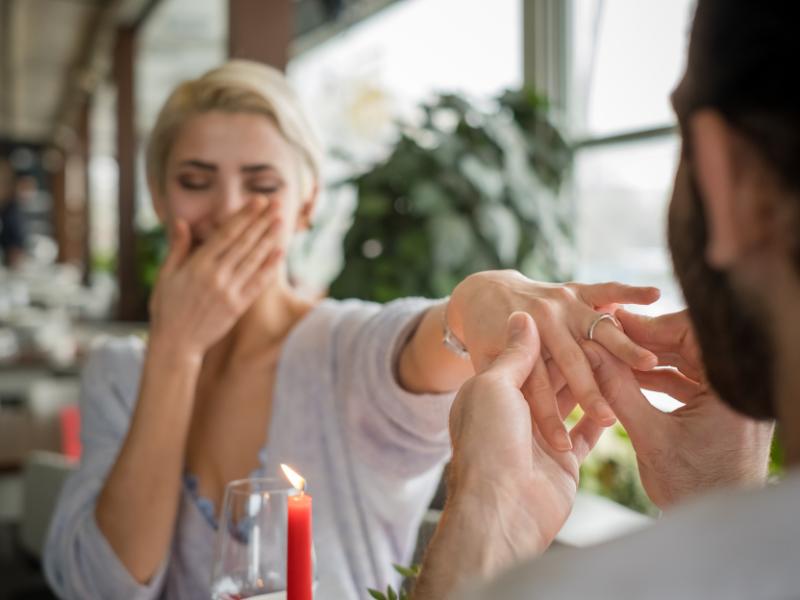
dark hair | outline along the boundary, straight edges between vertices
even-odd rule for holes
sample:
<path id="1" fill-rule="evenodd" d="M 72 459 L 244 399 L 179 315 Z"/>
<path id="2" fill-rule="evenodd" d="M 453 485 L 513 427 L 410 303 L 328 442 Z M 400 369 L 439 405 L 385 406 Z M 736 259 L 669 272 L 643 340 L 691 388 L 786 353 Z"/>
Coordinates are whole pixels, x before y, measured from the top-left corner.
<path id="1" fill-rule="evenodd" d="M 687 75 L 689 82 L 684 118 L 695 109 L 714 108 L 746 139 L 750 141 L 771 167 L 785 186 L 795 194 L 800 194 L 800 62 L 800 3 L 796 0 L 698 0 L 689 52 Z M 793 249 L 795 263 L 800 272 L 800 234 Z M 800 209 L 796 217 L 800 228 Z"/>
<path id="2" fill-rule="evenodd" d="M 800 3 L 796 0 L 698 0 L 690 47 L 688 71 L 691 83 L 687 109 L 715 108 L 761 152 L 788 186 L 800 191 Z"/>

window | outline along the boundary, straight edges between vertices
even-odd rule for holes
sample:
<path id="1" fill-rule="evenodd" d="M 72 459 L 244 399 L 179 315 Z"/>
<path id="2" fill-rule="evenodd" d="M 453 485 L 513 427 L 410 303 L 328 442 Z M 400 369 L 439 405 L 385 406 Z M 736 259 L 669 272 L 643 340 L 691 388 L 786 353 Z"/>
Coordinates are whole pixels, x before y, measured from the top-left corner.
<path id="1" fill-rule="evenodd" d="M 508 88 L 518 88 L 522 83 L 522 0 L 403 0 L 291 60 L 287 74 L 316 124 L 328 152 L 324 175 L 327 182 L 336 182 L 381 159 L 391 147 L 397 133 L 397 119 L 414 120 L 417 105 L 438 92 L 458 92 L 477 99 L 491 98 Z M 318 210 L 325 225 L 313 239 L 313 245 L 303 245 L 305 256 L 301 257 L 303 283 L 312 289 L 323 289 L 338 274 L 343 262 L 341 241 L 345 234 L 355 202 L 354 191 L 339 187 L 328 190 Z M 337 153 L 345 153 L 349 160 L 336 160 Z"/>
<path id="2" fill-rule="evenodd" d="M 659 285 L 664 296 L 658 307 L 659 312 L 677 309 L 683 302 L 673 277 L 666 242 L 666 210 L 678 157 L 679 143 L 668 98 L 684 68 L 689 29 L 694 5 L 694 0 L 579 0 L 572 4 L 568 69 L 570 74 L 569 113 L 574 138 L 578 140 L 573 182 L 577 208 L 578 266 L 577 278 L 581 280 L 601 280 L 616 279 L 628 282 Z"/>

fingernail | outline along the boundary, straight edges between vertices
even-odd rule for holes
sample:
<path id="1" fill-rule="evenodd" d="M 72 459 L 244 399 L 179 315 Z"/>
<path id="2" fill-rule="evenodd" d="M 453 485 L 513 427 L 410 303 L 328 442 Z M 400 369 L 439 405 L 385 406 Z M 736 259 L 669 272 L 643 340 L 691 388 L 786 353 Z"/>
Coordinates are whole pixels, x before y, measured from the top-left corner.
<path id="1" fill-rule="evenodd" d="M 600 402 L 596 402 L 592 405 L 591 412 L 593 418 L 603 424 L 612 425 L 616 420 L 616 415 L 604 401 Z"/>
<path id="2" fill-rule="evenodd" d="M 508 331 L 510 339 L 516 339 L 524 333 L 527 323 L 527 318 L 524 313 L 516 312 L 509 317 L 508 326 Z"/>
<path id="3" fill-rule="evenodd" d="M 641 370 L 650 370 L 658 366 L 658 358 L 653 354 L 649 352 L 643 353 L 639 362 L 640 364 Z"/>
<path id="4" fill-rule="evenodd" d="M 553 437 L 555 441 L 555 449 L 561 451 L 568 451 L 572 449 L 572 443 L 570 438 L 567 432 L 563 427 L 560 426 L 553 429 Z"/>

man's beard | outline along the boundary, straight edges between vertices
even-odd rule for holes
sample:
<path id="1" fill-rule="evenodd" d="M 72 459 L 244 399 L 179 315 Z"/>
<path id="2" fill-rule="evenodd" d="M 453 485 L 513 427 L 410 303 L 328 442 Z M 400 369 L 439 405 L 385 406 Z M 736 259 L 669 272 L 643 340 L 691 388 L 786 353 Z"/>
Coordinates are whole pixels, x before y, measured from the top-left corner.
<path id="1" fill-rule="evenodd" d="M 767 328 L 759 314 L 733 287 L 727 274 L 710 267 L 706 261 L 707 233 L 705 212 L 693 170 L 689 166 L 688 209 L 682 213 L 674 208 L 670 211 L 669 226 L 669 244 L 676 274 L 681 284 L 702 353 L 707 377 L 723 401 L 739 412 L 756 419 L 774 419 L 776 415 L 773 392 L 773 355 Z"/>

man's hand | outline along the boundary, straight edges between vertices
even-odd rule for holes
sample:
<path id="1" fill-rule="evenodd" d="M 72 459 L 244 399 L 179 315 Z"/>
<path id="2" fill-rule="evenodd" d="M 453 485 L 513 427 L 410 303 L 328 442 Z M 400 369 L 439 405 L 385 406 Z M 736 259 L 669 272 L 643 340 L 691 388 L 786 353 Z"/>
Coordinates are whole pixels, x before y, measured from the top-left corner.
<path id="1" fill-rule="evenodd" d="M 766 480 L 773 425 L 753 420 L 736 413 L 719 399 L 705 377 L 700 354 L 686 311 L 654 318 L 618 311 L 617 317 L 632 340 L 655 353 L 661 366 L 671 368 L 635 373 L 598 345 L 590 342 L 584 343 L 584 349 L 593 367 L 600 388 L 628 433 L 636 452 L 642 483 L 651 500 L 662 509 L 704 491 L 728 485 L 761 485 Z M 686 405 L 671 413 L 665 413 L 653 407 L 643 395 L 640 388 L 665 393 Z"/>
<path id="2" fill-rule="evenodd" d="M 523 558 L 541 553 L 549 546 L 571 511 L 577 489 L 580 463 L 594 446 L 603 429 L 586 416 L 570 432 L 572 450 L 558 453 L 545 440 L 531 417 L 531 406 L 521 391 L 539 360 L 540 347 L 538 333 L 531 317 L 524 313 L 514 313 L 509 320 L 505 348 L 485 370 L 464 385 L 452 407 L 450 425 L 453 448 L 448 501 L 442 520 L 429 550 L 415 594 L 415 600 L 442 598 L 465 578 L 476 575 L 489 576 Z"/>

